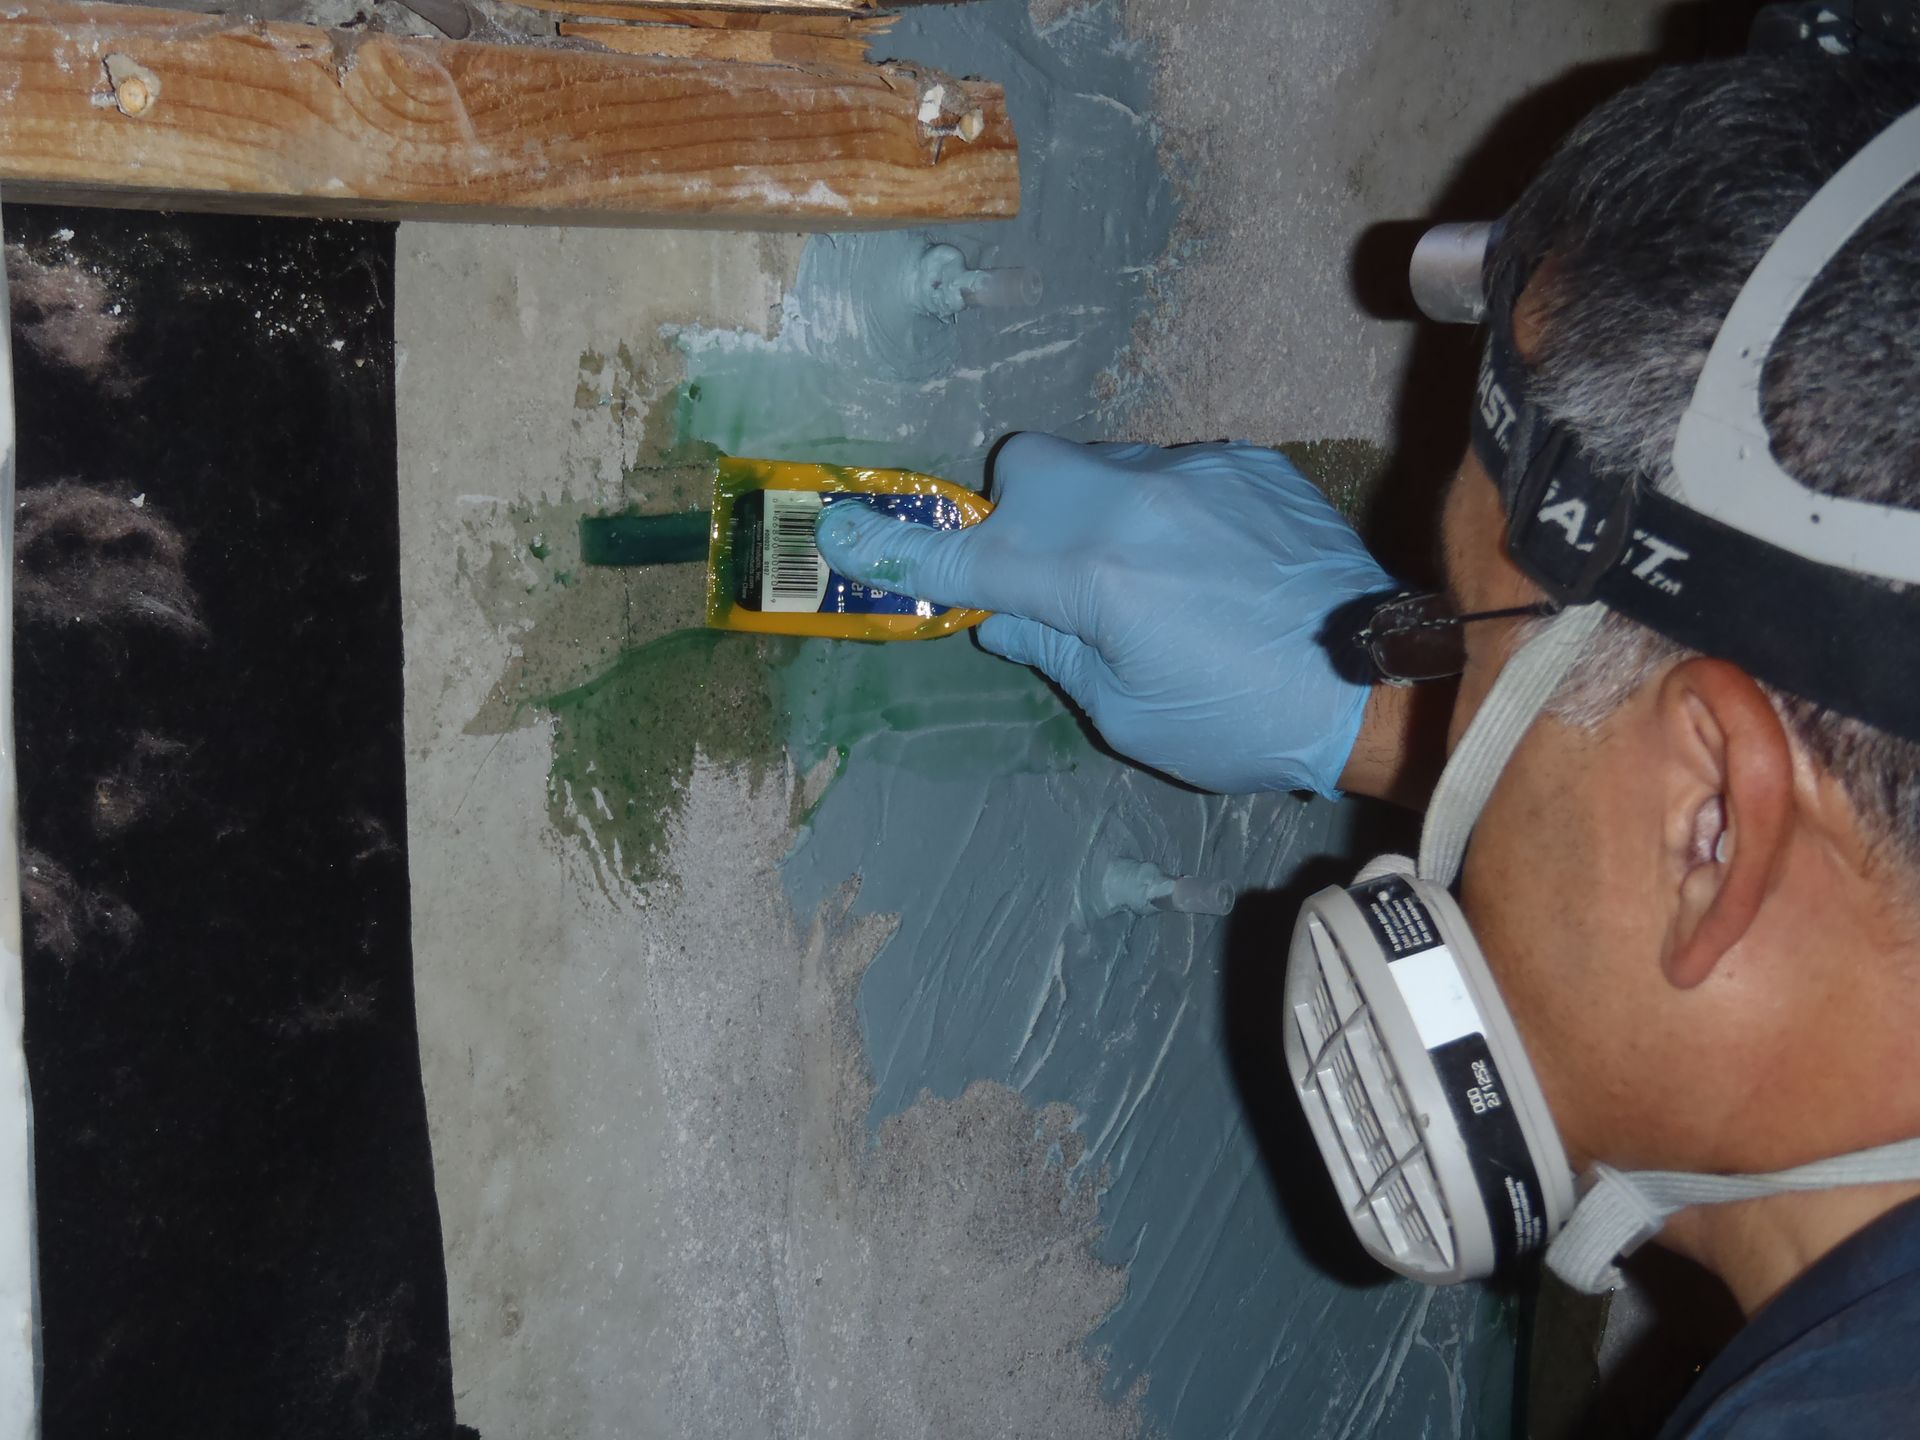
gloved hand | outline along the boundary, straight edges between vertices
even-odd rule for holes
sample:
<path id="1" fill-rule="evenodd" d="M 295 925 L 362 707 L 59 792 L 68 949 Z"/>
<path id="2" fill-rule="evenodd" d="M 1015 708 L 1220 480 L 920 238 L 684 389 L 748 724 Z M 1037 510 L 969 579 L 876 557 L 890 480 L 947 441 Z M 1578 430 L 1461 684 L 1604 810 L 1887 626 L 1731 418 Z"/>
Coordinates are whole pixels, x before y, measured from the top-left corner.
<path id="1" fill-rule="evenodd" d="M 939 604 L 995 611 L 976 633 L 989 651 L 1040 668 L 1070 695 L 1112 746 L 1137 761 L 1203 788 L 1228 793 L 1293 788 L 1333 795 L 1361 726 L 1371 687 L 1339 675 L 1320 634 L 1330 612 L 1358 597 L 1390 589 L 1392 583 L 1333 505 L 1282 454 L 1249 445 L 1203 444 L 1172 449 L 1130 444 L 1085 445 L 1031 432 L 1006 442 L 995 463 L 995 511 L 965 531 L 939 532 L 854 505 L 824 510 L 817 537 L 828 563 L 853 579 Z"/>

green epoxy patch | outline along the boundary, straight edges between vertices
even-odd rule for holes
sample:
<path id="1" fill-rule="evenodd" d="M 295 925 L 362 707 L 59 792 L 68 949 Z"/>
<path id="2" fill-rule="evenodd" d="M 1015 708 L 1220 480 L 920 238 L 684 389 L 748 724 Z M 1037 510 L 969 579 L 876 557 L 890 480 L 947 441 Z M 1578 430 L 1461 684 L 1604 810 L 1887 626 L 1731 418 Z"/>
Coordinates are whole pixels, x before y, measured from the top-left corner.
<path id="1" fill-rule="evenodd" d="M 757 785 L 790 755 L 803 772 L 834 755 L 843 767 L 854 746 L 870 741 L 868 753 L 914 773 L 959 777 L 1074 769 L 1092 750 L 1073 713 L 1036 674 L 983 653 L 965 636 L 908 644 L 801 641 L 692 628 L 671 633 L 624 652 L 604 674 L 539 703 L 556 721 L 548 804 L 561 833 L 589 835 L 599 857 L 629 882 L 643 885 L 661 878 L 667 839 L 697 754 L 721 766 L 745 766 Z M 796 794 L 795 825 L 811 811 Z"/>
<path id="2" fill-rule="evenodd" d="M 496 682 L 480 712 L 467 724 L 468 733 L 496 734 L 528 725 L 544 697 L 571 690 L 608 671 L 623 653 L 671 632 L 700 625 L 705 603 L 705 565 L 655 566 L 616 570 L 583 563 L 581 521 L 610 514 L 679 516 L 709 505 L 716 448 L 683 438 L 687 387 L 671 388 L 643 405 L 631 354 L 624 345 L 612 360 L 590 352 L 581 359 L 581 385 L 641 432 L 635 460 L 623 470 L 615 496 L 580 498 L 564 488 L 556 501 L 513 503 L 482 518 L 471 544 L 463 546 L 458 573 L 491 623 L 514 635 L 517 653 Z"/>
<path id="3" fill-rule="evenodd" d="M 544 697 L 574 689 L 610 668 L 622 652 L 666 632 L 699 624 L 704 594 L 704 567 L 659 567 L 641 570 L 615 570 L 582 565 L 579 534 L 580 519 L 602 509 L 598 504 L 563 492 L 557 501 L 511 504 L 486 516 L 484 529 L 463 547 L 464 581 L 490 623 L 513 638 L 515 651 L 466 729 L 473 734 L 497 734 L 531 725 L 535 708 Z"/>
<path id="4" fill-rule="evenodd" d="M 936 640 L 882 645 L 806 639 L 781 661 L 773 677 L 789 751 L 803 773 L 833 752 L 845 756 L 863 741 L 878 740 L 870 749 L 891 763 L 921 774 L 956 777 L 1070 770 L 1092 753 L 1091 743 L 1072 711 L 1037 673 L 985 653 L 966 635 Z"/>
<path id="5" fill-rule="evenodd" d="M 661 877 L 669 832 L 697 754 L 718 765 L 746 767 L 757 783 L 789 754 L 803 774 L 833 754 L 843 767 L 858 746 L 875 762 L 938 778 L 1073 770 L 1094 752 L 1076 714 L 1038 674 L 985 654 L 967 637 L 894 645 L 782 640 L 698 629 L 703 567 L 581 568 L 580 523 L 590 515 L 678 513 L 710 504 L 716 428 L 743 450 L 754 450 L 748 396 L 758 394 L 765 422 L 765 375 L 709 375 L 646 401 L 622 379 L 637 368 L 627 354 L 581 357 L 582 395 L 623 412 L 642 432 L 634 462 L 623 472 L 620 505 L 573 499 L 508 507 L 508 536 L 494 532 L 468 582 L 492 619 L 519 632 L 519 655 L 469 729 L 493 734 L 550 714 L 556 722 L 549 790 L 552 817 L 563 833 L 590 837 L 591 848 L 626 881 L 643 885 Z M 1361 506 L 1386 457 L 1359 440 L 1320 440 L 1281 447 L 1350 514 Z M 908 448 L 823 433 L 768 449 L 844 463 L 912 464 Z M 781 410 L 812 408 L 818 396 L 803 392 Z"/>
<path id="6" fill-rule="evenodd" d="M 967 637 L 890 645 L 788 640 L 690 628 L 648 633 L 665 595 L 703 577 L 703 566 L 610 571 L 589 565 L 574 592 L 555 605 L 519 605 L 538 613 L 521 641 L 525 658 L 513 685 L 521 702 L 557 721 L 548 801 L 561 832 L 589 837 L 595 853 L 627 882 L 645 885 L 663 874 L 667 839 L 697 754 L 720 766 L 746 766 L 757 784 L 789 754 L 803 774 L 832 754 L 844 762 L 857 744 L 877 738 L 888 762 L 936 775 L 1003 774 L 1073 768 L 1091 749 L 1073 713 L 1038 675 L 982 653 Z M 644 457 L 627 472 L 628 487 L 653 512 L 709 504 L 716 446 L 683 436 L 702 395 L 689 384 L 649 412 Z M 569 504 L 514 515 L 528 556 L 535 538 L 552 550 L 549 589 L 563 584 L 553 566 L 577 563 L 581 517 L 616 512 Z M 603 643 L 612 615 L 587 599 L 609 583 L 620 588 L 630 639 L 609 656 Z M 567 675 L 543 697 L 532 687 L 536 676 Z M 796 793 L 795 825 L 810 810 Z"/>
<path id="7" fill-rule="evenodd" d="M 699 378 L 682 388 L 677 415 L 680 435 L 734 455 L 858 467 L 913 469 L 966 485 L 977 482 L 980 454 L 929 444 L 917 433 L 889 440 L 869 439 L 847 431 L 866 428 L 849 404 L 847 367 L 809 356 L 768 349 L 709 350 L 687 360 Z M 890 407 L 884 434 L 897 426 L 891 404 L 941 407 L 941 397 L 903 392 L 889 395 Z M 870 373 L 875 368 L 869 356 L 864 369 Z"/>
<path id="8" fill-rule="evenodd" d="M 602 860 L 627 881 L 644 884 L 660 878 L 668 833 L 698 753 L 718 765 L 747 767 L 756 784 L 783 761 L 785 744 L 769 680 L 768 664 L 793 642 L 700 629 L 675 631 L 622 653 L 609 670 L 586 683 L 548 698 L 539 706 L 557 721 L 548 796 L 553 820 L 562 833 L 589 833 Z"/>

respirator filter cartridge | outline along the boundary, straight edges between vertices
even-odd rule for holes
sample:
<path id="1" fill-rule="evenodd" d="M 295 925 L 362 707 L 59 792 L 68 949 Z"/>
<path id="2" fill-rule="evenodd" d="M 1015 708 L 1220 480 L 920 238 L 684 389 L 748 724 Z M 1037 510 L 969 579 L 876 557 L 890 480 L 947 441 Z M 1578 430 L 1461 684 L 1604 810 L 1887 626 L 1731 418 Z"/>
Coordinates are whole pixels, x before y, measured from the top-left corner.
<path id="1" fill-rule="evenodd" d="M 1284 1045 L 1289 1072 L 1345 1210 L 1365 1249 L 1381 1263 L 1412 1278 L 1438 1284 L 1477 1278 L 1545 1245 L 1566 1222 L 1575 1202 L 1573 1176 L 1531 1066 L 1461 910 L 1444 887 L 1413 877 L 1410 862 L 1397 863 L 1349 887 L 1329 887 L 1308 899 L 1295 926 L 1285 988 Z"/>

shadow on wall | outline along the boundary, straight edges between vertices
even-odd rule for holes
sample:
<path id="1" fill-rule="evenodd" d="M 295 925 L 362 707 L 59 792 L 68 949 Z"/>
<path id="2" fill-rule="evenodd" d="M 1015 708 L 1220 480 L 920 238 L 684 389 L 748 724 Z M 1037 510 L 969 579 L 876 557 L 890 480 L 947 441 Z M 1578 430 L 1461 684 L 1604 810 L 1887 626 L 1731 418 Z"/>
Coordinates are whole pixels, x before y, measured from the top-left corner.
<path id="1" fill-rule="evenodd" d="M 1414 243 L 1429 224 L 1490 219 L 1506 211 L 1570 130 L 1598 104 L 1663 66 L 1741 53 L 1759 0 L 1686 0 L 1663 9 L 1659 45 L 1646 55 L 1576 67 L 1513 103 L 1455 168 L 1426 218 L 1378 223 L 1362 233 L 1349 257 L 1348 283 L 1362 311 L 1379 319 L 1419 320 L 1407 282 L 1407 265 Z M 1365 528 L 1370 544 L 1390 571 L 1415 583 L 1434 583 L 1439 504 L 1454 463 L 1466 450 L 1468 405 L 1478 360 L 1478 333 L 1471 327 L 1422 323 L 1415 338 L 1394 406 L 1391 453 L 1370 505 Z"/>
<path id="2" fill-rule="evenodd" d="M 1396 1278 L 1364 1252 L 1340 1203 L 1290 1081 L 1283 1047 L 1284 985 L 1288 948 L 1296 915 L 1307 897 L 1324 887 L 1350 881 L 1356 864 L 1350 855 L 1316 857 L 1299 865 L 1294 882 L 1285 889 L 1242 895 L 1229 922 L 1221 972 L 1224 1046 L 1246 1119 L 1258 1145 L 1271 1194 L 1307 1261 L 1332 1279 L 1348 1287 L 1374 1287 Z M 1417 819 L 1409 812 L 1373 802 L 1355 801 L 1352 844 L 1357 855 L 1409 850 L 1418 840 Z"/>

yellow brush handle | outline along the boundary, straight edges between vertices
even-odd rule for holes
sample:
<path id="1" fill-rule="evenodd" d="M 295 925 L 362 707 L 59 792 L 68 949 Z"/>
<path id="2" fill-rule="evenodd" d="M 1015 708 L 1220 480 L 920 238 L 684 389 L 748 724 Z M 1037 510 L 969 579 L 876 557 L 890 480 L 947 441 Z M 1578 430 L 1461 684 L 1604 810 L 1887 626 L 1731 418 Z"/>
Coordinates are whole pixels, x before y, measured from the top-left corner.
<path id="1" fill-rule="evenodd" d="M 932 616 L 757 611 L 738 605 L 733 598 L 732 518 L 736 499 L 758 490 L 884 494 L 935 495 L 953 502 L 968 526 L 991 514 L 992 504 L 975 492 L 941 479 L 911 471 L 723 457 L 716 471 L 708 578 L 707 623 L 716 628 L 774 634 L 869 640 L 904 640 L 934 638 L 968 628 L 987 618 L 987 611 L 954 609 Z"/>

